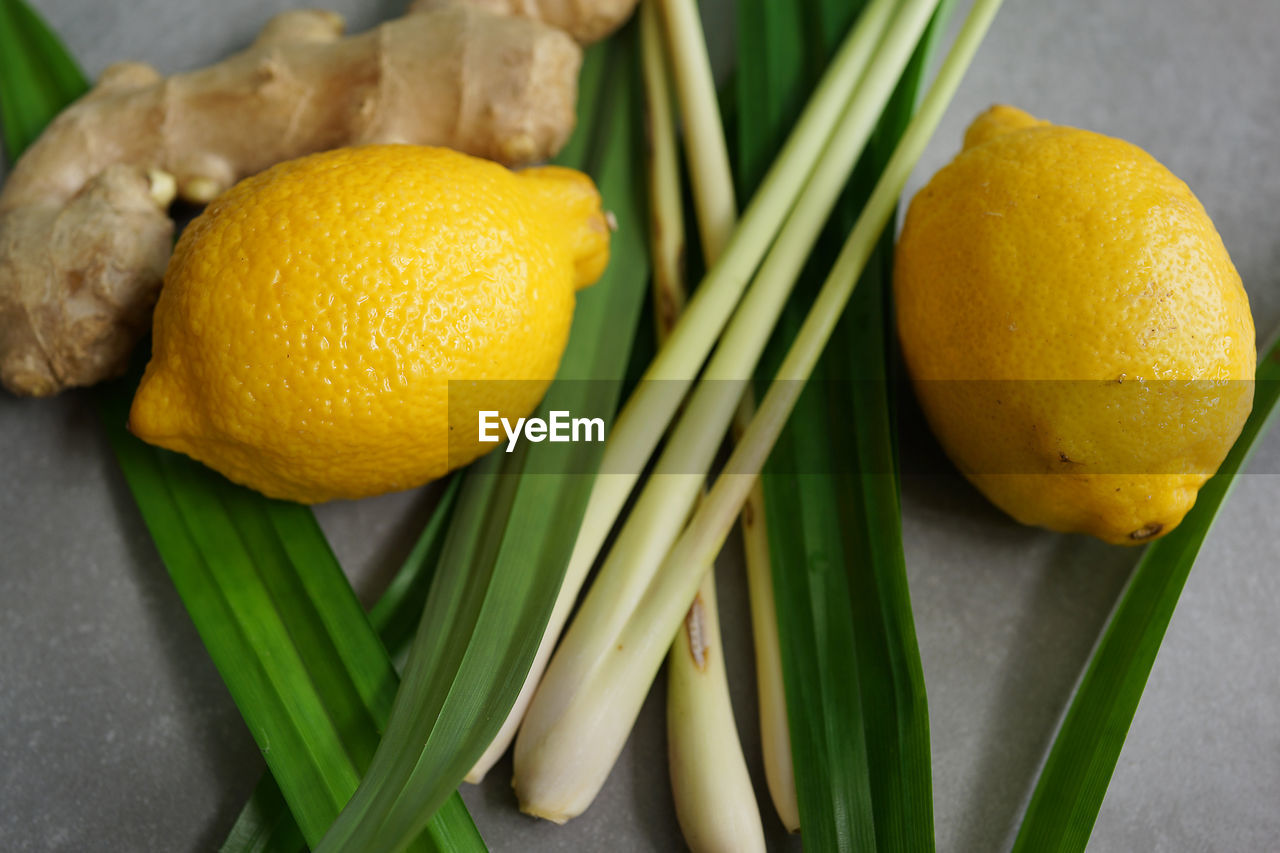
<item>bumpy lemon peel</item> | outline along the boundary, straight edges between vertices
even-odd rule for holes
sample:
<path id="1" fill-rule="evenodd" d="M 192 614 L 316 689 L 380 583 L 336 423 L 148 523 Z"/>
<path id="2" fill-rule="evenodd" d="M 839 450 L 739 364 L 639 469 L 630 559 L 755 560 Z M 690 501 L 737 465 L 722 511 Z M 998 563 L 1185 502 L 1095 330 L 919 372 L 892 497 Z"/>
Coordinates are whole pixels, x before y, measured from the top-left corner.
<path id="1" fill-rule="evenodd" d="M 1096 133 L 1048 124 L 1012 107 L 997 106 L 977 118 L 966 133 L 964 149 L 915 196 L 907 213 L 896 256 L 895 293 L 903 354 L 925 414 L 949 457 L 992 502 L 1023 523 L 1091 534 L 1112 543 L 1139 544 L 1173 530 L 1193 504 L 1198 490 L 1224 459 L 1251 410 L 1256 353 L 1254 328 L 1245 291 L 1213 223 L 1187 186 L 1153 158 L 1132 144 Z"/>
<path id="2" fill-rule="evenodd" d="M 598 193 L 588 176 L 565 168 L 545 167 L 514 173 L 499 165 L 445 149 L 394 145 L 340 149 L 280 164 L 233 187 L 190 224 L 176 246 L 156 309 L 153 354 L 132 406 L 129 427 L 144 440 L 191 456 L 269 496 L 307 502 L 360 497 L 420 485 L 493 449 L 477 440 L 477 411 L 494 409 L 513 419 L 534 409 L 556 371 L 571 323 L 575 290 L 596 281 L 608 261 L 609 231 Z"/>

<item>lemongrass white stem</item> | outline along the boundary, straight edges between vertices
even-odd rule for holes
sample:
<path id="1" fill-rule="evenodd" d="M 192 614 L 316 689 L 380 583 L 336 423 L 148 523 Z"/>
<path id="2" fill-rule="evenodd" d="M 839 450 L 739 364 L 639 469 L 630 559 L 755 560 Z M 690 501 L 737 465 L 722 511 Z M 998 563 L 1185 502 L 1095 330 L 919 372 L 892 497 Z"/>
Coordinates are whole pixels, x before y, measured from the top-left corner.
<path id="1" fill-rule="evenodd" d="M 760 813 L 734 719 L 720 633 L 714 574 L 707 572 L 669 651 L 667 708 L 669 771 L 677 817 L 691 853 L 764 853 L 766 848 Z M 679 89 L 685 143 L 704 254 L 710 265 L 718 258 L 733 228 L 737 212 L 731 172 L 698 10 L 693 0 L 644 0 L 640 21 L 642 41 L 656 40 L 658 29 L 656 1 L 661 3 L 669 51 Z M 675 133 L 669 115 L 653 112 L 650 124 L 650 178 L 654 217 L 651 230 L 655 270 L 672 258 L 659 242 L 684 231 L 678 167 L 674 157 Z M 670 333 L 679 310 L 663 310 L 683 305 L 686 299 L 682 253 L 678 255 L 669 275 L 654 275 L 655 319 L 660 344 Z M 661 54 L 645 52 L 647 88 L 665 86 Z M 663 90 L 650 99 L 656 103 L 668 93 Z M 648 73 L 651 59 L 656 60 L 656 73 Z"/>
<path id="2" fill-rule="evenodd" d="M 592 701 L 579 702 L 578 690 L 626 622 L 689 513 L 761 351 L 805 259 L 836 200 L 933 11 L 937 0 L 906 0 L 875 50 L 871 72 L 863 74 L 787 219 L 707 367 L 704 377 L 715 380 L 701 383 L 672 434 L 658 465 L 626 523 L 531 703 L 516 744 L 515 785 L 522 809 L 560 821 L 576 815 L 590 803 L 616 758 L 616 752 L 592 752 L 592 765 L 579 769 L 574 732 L 577 716 L 591 714 Z M 699 304 L 696 294 L 659 357 L 668 352 Z M 652 405 L 637 417 L 650 428 L 654 417 Z M 625 418 L 620 416 L 610 440 L 617 445 Z M 640 391 L 671 383 L 641 382 Z M 622 414 L 632 411 L 638 392 Z"/>
<path id="3" fill-rule="evenodd" d="M 688 298 L 684 277 L 685 233 L 671 87 L 656 0 L 647 0 L 639 7 L 641 60 L 646 114 L 649 128 L 647 154 L 649 160 L 650 244 L 653 268 L 655 321 L 660 345 L 669 335 Z M 572 569 L 567 575 L 525 684 L 497 736 L 466 777 L 466 782 L 479 783 L 510 746 L 548 660 L 580 590 L 581 580 L 571 581 L 580 574 Z M 716 230 L 721 245 L 733 228 L 734 199 L 730 183 L 728 201 L 730 216 L 727 221 L 709 212 L 703 220 Z M 727 153 L 722 167 L 728 170 Z M 704 184 L 703 191 L 715 191 Z"/>
<path id="4" fill-rule="evenodd" d="M 555 605 L 523 688 L 499 735 L 485 754 L 479 776 L 505 751 L 527 709 L 589 571 L 646 462 L 684 396 L 684 384 L 693 379 L 798 194 L 804 180 L 844 108 L 886 26 L 894 0 L 873 0 L 842 44 L 737 227 L 719 262 L 710 269 L 671 338 L 658 352 L 639 387 L 620 412 L 608 440 Z"/>
<path id="5" fill-rule="evenodd" d="M 565 658 L 571 692 L 547 705 L 559 713 L 537 721 L 538 701 L 531 708 L 521 740 L 530 734 L 530 723 L 538 722 L 524 761 L 534 756 L 545 762 L 537 777 L 526 781 L 546 785 L 571 770 L 577 775 L 576 784 L 547 789 L 545 803 L 567 816 L 581 811 L 596 793 L 626 739 L 666 649 L 667 639 L 678 628 L 687 603 L 697 590 L 702 569 L 718 552 L 847 302 L 877 238 L 892 215 L 898 197 L 999 6 L 1001 0 L 976 0 L 949 56 L 898 145 L 821 290 L 754 420 L 709 494 L 617 630 L 594 637 L 598 654 L 591 659 Z M 557 679 L 561 659 L 557 654 L 548 670 L 548 685 Z M 718 383 L 704 381 L 699 387 L 713 387 Z M 517 742 L 517 766 L 523 756 Z"/>
<path id="6" fill-rule="evenodd" d="M 714 572 L 705 570 L 697 593 L 671 648 L 667 675 L 668 691 L 667 715 L 669 765 L 678 820 L 690 850 L 694 853 L 762 853 L 766 850 L 759 810 L 733 718 L 715 600 Z"/>
<path id="7" fill-rule="evenodd" d="M 737 216 L 737 209 L 732 177 L 712 71 L 697 5 L 693 0 L 658 0 L 674 77 L 679 93 L 679 103 L 684 129 L 685 148 L 703 251 L 709 266 L 721 256 L 732 233 Z"/>
<path id="8" fill-rule="evenodd" d="M 747 577 L 757 681 L 758 717 L 766 784 L 779 819 L 790 833 L 800 830 L 799 808 L 795 782 L 773 583 L 763 484 L 757 479 L 742 508 L 740 519 L 744 564 Z M 756 411 L 754 394 L 748 385 L 735 413 L 732 427 L 733 441 L 740 442 Z"/>

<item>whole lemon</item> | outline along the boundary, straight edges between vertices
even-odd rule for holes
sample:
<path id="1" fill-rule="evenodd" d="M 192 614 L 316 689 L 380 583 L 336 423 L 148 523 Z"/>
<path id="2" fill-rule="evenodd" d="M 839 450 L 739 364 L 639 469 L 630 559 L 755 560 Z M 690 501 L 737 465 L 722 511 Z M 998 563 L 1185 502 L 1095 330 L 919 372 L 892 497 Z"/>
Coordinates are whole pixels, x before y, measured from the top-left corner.
<path id="1" fill-rule="evenodd" d="M 499 165 L 445 149 L 405 145 L 380 145 L 333 150 L 280 164 L 238 184 L 214 201 L 182 234 L 170 262 L 154 317 L 153 354 L 132 405 L 129 428 L 146 441 L 187 454 L 266 495 L 303 502 L 360 497 L 419 485 L 472 460 L 495 445 L 479 443 L 476 421 L 460 414 L 490 408 L 513 420 L 533 410 L 555 373 L 570 329 L 576 289 L 596 281 L 608 260 L 609 230 L 591 179 L 573 170 L 546 167 L 514 173 Z"/>
<path id="2" fill-rule="evenodd" d="M 896 253 L 895 294 L 903 355 L 922 408 L 943 447 L 957 466 L 992 502 L 1023 523 L 1091 534 L 1111 543 L 1136 544 L 1174 529 L 1194 503 L 1197 491 L 1227 455 L 1251 409 L 1256 354 L 1254 328 L 1244 288 L 1208 215 L 1186 185 L 1145 152 L 1127 142 L 1082 130 L 1051 125 L 1010 107 L 997 106 L 970 125 L 962 152 L 932 178 L 910 203 Z"/>

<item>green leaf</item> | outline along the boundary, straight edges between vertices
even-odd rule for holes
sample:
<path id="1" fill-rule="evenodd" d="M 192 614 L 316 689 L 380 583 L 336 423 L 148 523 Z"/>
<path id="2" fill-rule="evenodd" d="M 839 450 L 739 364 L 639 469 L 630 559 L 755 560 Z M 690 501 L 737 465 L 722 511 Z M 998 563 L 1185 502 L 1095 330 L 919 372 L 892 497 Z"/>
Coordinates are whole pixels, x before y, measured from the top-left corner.
<path id="1" fill-rule="evenodd" d="M 912 618 L 902 547 L 891 365 L 891 235 L 886 235 L 867 269 L 812 381 L 801 397 L 765 471 L 764 485 L 802 831 L 815 849 L 919 851 L 933 848 L 931 773 L 926 692 Z M 739 65 L 756 71 L 739 77 L 739 127 L 740 162 L 747 166 L 768 159 L 753 149 L 773 144 L 790 122 L 788 81 L 814 79 L 861 4 L 827 2 L 801 10 L 760 0 L 740 0 Z M 808 269 L 774 337 L 766 364 L 776 364 L 801 323 L 808 303 L 911 116 L 927 62 L 949 14 L 949 4 L 941 6 L 906 71 Z M 767 126 L 758 123 L 771 104 L 774 112 Z M 760 176 L 743 174 L 747 186 Z M 765 69 L 753 58 L 766 56 Z"/>
<path id="2" fill-rule="evenodd" d="M 104 389 L 102 411 L 111 443 L 158 550 L 198 632 L 261 749 L 305 840 L 316 843 L 351 795 L 376 748 L 396 691 L 398 677 L 308 507 L 268 499 L 232 483 L 190 459 L 146 445 L 128 434 L 125 425 L 134 382 L 121 382 Z M 443 813 L 416 845 L 421 850 L 485 849 L 459 800 L 448 814 Z M 291 836 L 282 821 L 271 830 Z"/>
<path id="3" fill-rule="evenodd" d="M 1094 652 L 1042 770 L 1014 846 L 1015 853 L 1050 851 L 1084 851 L 1162 640 L 1186 580 L 1214 520 L 1262 436 L 1275 421 L 1280 401 L 1280 340 L 1276 341 L 1258 364 L 1253 409 L 1240 436 L 1216 474 L 1200 490 L 1195 505 L 1176 529 L 1146 548 Z"/>
<path id="4" fill-rule="evenodd" d="M 318 850 L 399 850 L 420 828 L 488 746 L 519 692 L 554 602 L 593 479 L 591 475 L 528 472 L 527 442 L 511 453 L 491 453 L 467 471 L 458 506 L 386 734 L 364 783 Z M 598 113 L 593 142 L 570 150 L 586 157 L 608 207 L 617 218 L 610 267 L 601 281 L 579 295 L 572 333 L 558 375 L 543 404 L 543 410 L 614 411 L 647 288 L 648 267 L 641 179 L 638 77 L 631 27 L 594 51 L 591 60 L 606 62 L 598 103 L 579 106 Z M 569 471 L 591 471 L 599 461 L 601 444 L 574 444 Z"/>
<path id="5" fill-rule="evenodd" d="M 316 842 L 353 792 L 374 751 L 396 691 L 396 672 L 308 508 L 267 499 L 232 484 L 196 462 L 140 443 L 124 428 L 135 381 L 116 382 L 102 391 L 101 406 L 110 441 L 162 559 L 208 650 L 260 746 L 305 839 Z M 8 151 L 16 156 L 86 84 L 69 56 L 35 14 L 19 0 L 0 0 L 0 108 Z M 456 792 L 415 844 L 422 850 L 484 850 L 484 846 Z M 289 820 L 272 820 L 271 836 L 290 839 Z"/>
<path id="6" fill-rule="evenodd" d="M 370 621 L 377 632 L 393 661 L 402 660 L 418 625 L 453 512 L 461 480 L 455 476 L 444 490 L 426 526 L 404 563 L 369 613 Z M 268 772 L 261 779 L 221 848 L 221 853 L 264 853 L 268 851 L 295 853 L 305 849 L 306 844 L 273 777 Z M 464 812 L 446 822 L 462 821 Z M 451 799 L 449 805 L 456 808 L 462 803 Z"/>
<path id="7" fill-rule="evenodd" d="M 60 110 L 88 89 L 88 82 L 66 49 L 38 15 L 22 0 L 0 0 L 0 121 L 3 125 L 5 150 L 11 165 Z"/>

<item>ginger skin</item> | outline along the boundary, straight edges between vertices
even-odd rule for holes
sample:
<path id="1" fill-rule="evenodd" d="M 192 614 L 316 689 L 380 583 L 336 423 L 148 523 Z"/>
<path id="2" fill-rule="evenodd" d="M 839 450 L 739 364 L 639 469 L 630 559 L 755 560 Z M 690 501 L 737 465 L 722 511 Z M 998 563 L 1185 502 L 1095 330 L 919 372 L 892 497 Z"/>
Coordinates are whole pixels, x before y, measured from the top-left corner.
<path id="1" fill-rule="evenodd" d="M 473 5 L 480 6 L 498 14 L 513 15 L 541 21 L 566 31 L 582 44 L 591 44 L 604 38 L 619 28 L 632 14 L 639 0 L 467 0 Z M 436 6 L 453 0 L 427 0 Z"/>
<path id="2" fill-rule="evenodd" d="M 574 126 L 579 47 L 561 31 L 526 18 L 498 16 L 476 6 L 432 1 L 368 32 L 343 39 L 338 15 L 317 11 L 286 12 L 270 21 L 250 48 L 214 66 L 166 78 L 142 63 L 110 66 L 92 90 L 65 110 L 17 162 L 0 197 L 0 382 L 16 394 L 44 396 L 122 373 L 134 344 L 145 333 L 171 250 L 173 226 L 166 209 L 175 195 L 202 204 L 242 178 L 289 158 L 346 145 L 399 142 L 446 146 L 516 166 L 548 158 L 565 143 Z"/>

